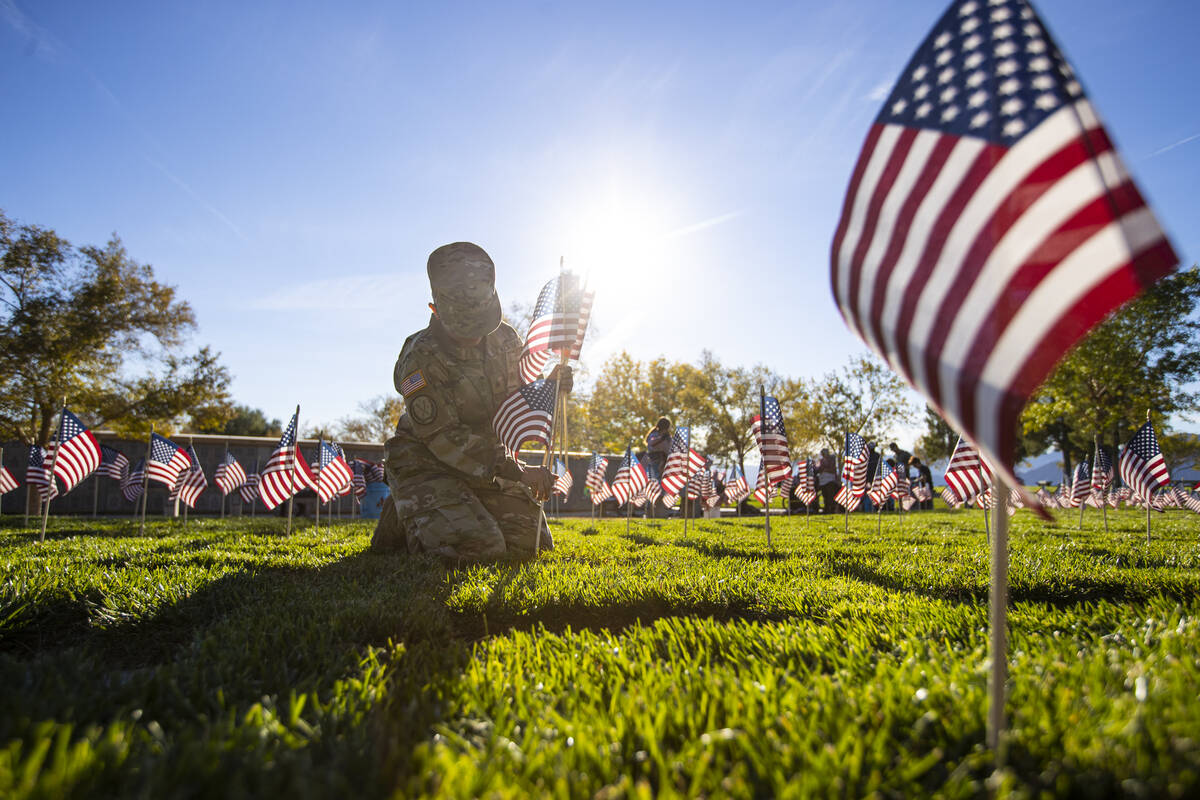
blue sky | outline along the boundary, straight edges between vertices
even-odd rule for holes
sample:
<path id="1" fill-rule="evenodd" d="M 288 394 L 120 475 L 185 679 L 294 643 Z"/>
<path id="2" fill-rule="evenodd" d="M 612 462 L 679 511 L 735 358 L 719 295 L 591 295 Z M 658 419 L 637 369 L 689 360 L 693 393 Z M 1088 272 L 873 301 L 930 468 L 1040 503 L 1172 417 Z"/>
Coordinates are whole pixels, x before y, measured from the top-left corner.
<path id="1" fill-rule="evenodd" d="M 820 376 L 863 349 L 837 315 L 828 288 L 828 250 L 848 178 L 869 124 L 901 68 L 944 8 L 944 2 L 744 3 L 98 3 L 0 0 L 0 106 L 4 111 L 0 205 L 11 218 L 52 227 L 76 244 L 101 244 L 112 232 L 194 305 L 200 325 L 194 342 L 213 344 L 234 374 L 235 398 L 282 418 L 299 401 L 307 421 L 329 421 L 354 412 L 358 402 L 392 390 L 392 364 L 406 336 L 427 322 L 425 256 L 445 241 L 473 240 L 496 260 L 501 301 L 530 303 L 563 256 L 598 288 L 594 334 L 583 356 L 593 373 L 614 350 L 693 361 L 705 347 L 729 363 L 763 362 L 790 376 Z M 1045 0 L 1037 7 L 1074 66 L 1187 265 L 1200 254 L 1200 95 L 1199 6 L 1190 3 Z"/>

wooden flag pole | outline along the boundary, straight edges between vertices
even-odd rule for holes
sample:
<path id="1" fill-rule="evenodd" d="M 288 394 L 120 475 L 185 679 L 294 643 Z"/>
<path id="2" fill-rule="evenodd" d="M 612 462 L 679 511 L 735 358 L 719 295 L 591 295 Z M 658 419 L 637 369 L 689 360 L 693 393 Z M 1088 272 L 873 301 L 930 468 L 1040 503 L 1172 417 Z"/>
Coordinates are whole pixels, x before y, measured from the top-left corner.
<path id="1" fill-rule="evenodd" d="M 314 528 L 318 534 L 320 530 L 321 499 L 319 487 L 322 468 L 321 461 L 323 446 L 323 439 L 319 439 L 318 450 L 316 481 L 317 489 L 315 521 Z"/>
<path id="2" fill-rule="evenodd" d="M 224 519 L 225 515 L 227 495 L 223 492 L 221 499 L 221 519 Z M 229 450 L 227 439 L 225 442 L 225 453 L 223 463 L 228 462 Z"/>
<path id="3" fill-rule="evenodd" d="M 49 471 L 46 476 L 47 480 L 47 497 L 44 505 L 39 543 L 44 543 L 45 536 L 48 520 L 49 509 L 55 480 L 54 471 L 62 439 L 62 429 L 66 400 L 64 395 L 58 423 L 55 447 L 51 459 Z"/>
<path id="4" fill-rule="evenodd" d="M 990 547 L 990 545 L 992 540 L 989 519 L 989 510 L 985 505 L 983 508 L 985 523 L 985 530 L 986 540 Z M 980 497 L 983 496 L 981 492 Z"/>
<path id="5" fill-rule="evenodd" d="M 1102 515 L 1104 522 L 1106 535 L 1109 531 L 1107 517 L 1107 496 L 1109 487 L 1106 485 L 1104 491 L 1101 496 L 1101 503 Z M 1099 462 L 1100 447 L 1098 438 L 1098 434 L 1094 434 L 1094 442 L 1095 450 L 1093 458 L 1093 476 L 1095 475 L 1095 471 Z"/>
<path id="6" fill-rule="evenodd" d="M 990 636 L 989 711 L 987 723 L 987 744 L 995 753 L 997 767 L 1003 766 L 1005 758 L 1004 748 L 1005 710 L 1007 683 L 1007 600 L 1009 558 L 1008 551 L 1008 516 L 1006 510 L 997 502 L 993 507 L 995 535 L 991 542 L 991 577 L 989 610 Z M 1005 486 L 1001 481 L 998 485 L 1002 490 Z"/>
<path id="7" fill-rule="evenodd" d="M 295 411 L 294 446 L 294 450 L 292 458 L 292 466 L 289 472 L 289 495 L 288 499 L 286 531 L 285 535 L 290 536 L 292 527 L 293 507 L 293 503 L 295 492 L 296 474 L 300 444 L 299 415 L 300 406 L 298 404 Z"/>
<path id="8" fill-rule="evenodd" d="M 98 501 L 99 479 L 100 475 L 98 469 L 92 473 L 93 485 L 93 507 L 92 518 L 96 519 L 98 515 Z M 2 450 L 0 450 L 0 455 L 2 455 Z"/>
<path id="9" fill-rule="evenodd" d="M 770 485 L 769 476 L 764 473 L 763 478 L 765 494 L 764 507 L 765 535 L 768 547 L 772 546 L 770 519 Z M 760 383 L 760 408 L 758 441 L 759 439 L 760 463 L 765 471 L 766 465 L 761 444 L 766 423 L 765 412 L 765 388 Z"/>
<path id="10" fill-rule="evenodd" d="M 1151 503 L 1152 499 L 1148 493 L 1146 497 L 1146 542 L 1148 546 L 1151 542 Z M 1150 424 L 1151 418 L 1151 413 L 1149 407 L 1146 412 L 1146 422 Z"/>
<path id="11" fill-rule="evenodd" d="M 152 452 L 152 444 L 155 427 L 152 422 L 151 429 L 151 435 L 148 439 L 146 455 L 143 466 L 142 508 L 139 529 L 139 536 L 144 535 L 144 529 L 148 497 L 148 482 L 149 464 Z"/>
<path id="12" fill-rule="evenodd" d="M 256 515 L 257 490 L 255 496 L 251 501 L 251 515 L 253 519 Z M 260 457 L 256 455 L 255 474 L 261 484 L 261 478 L 259 475 Z"/>

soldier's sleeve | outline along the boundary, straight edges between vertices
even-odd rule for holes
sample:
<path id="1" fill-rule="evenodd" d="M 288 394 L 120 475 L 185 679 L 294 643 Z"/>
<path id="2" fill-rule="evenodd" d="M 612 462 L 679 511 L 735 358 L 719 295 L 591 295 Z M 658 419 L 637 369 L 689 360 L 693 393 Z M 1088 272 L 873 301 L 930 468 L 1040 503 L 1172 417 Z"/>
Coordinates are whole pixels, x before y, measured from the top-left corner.
<path id="1" fill-rule="evenodd" d="M 489 480 L 494 476 L 503 457 L 503 450 L 494 437 L 480 436 L 459 419 L 456 406 L 448 390 L 451 385 L 450 377 L 444 366 L 435 359 L 425 358 L 418 352 L 403 352 L 397 362 L 394 377 L 396 388 L 404 396 L 407 414 L 415 436 L 422 441 L 434 456 L 451 468 L 480 479 Z"/>

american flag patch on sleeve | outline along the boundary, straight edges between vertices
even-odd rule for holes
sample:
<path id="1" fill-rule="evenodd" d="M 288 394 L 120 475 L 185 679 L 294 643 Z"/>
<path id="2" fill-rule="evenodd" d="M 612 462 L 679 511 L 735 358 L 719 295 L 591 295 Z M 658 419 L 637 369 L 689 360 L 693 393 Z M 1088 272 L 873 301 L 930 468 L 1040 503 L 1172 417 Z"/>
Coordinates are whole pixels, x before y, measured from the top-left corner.
<path id="1" fill-rule="evenodd" d="M 413 372 L 403 379 L 400 386 L 400 393 L 406 397 L 418 390 L 423 388 L 427 385 L 422 373 L 418 370 Z"/>

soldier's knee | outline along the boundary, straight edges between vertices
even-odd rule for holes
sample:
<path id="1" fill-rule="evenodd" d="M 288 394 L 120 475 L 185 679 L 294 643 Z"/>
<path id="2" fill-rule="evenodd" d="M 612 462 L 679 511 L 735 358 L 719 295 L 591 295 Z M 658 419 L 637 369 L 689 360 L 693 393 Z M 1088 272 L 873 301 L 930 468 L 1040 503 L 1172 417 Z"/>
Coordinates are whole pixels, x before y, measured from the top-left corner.
<path id="1" fill-rule="evenodd" d="M 465 504 L 432 509 L 415 515 L 410 522 L 417 549 L 446 558 L 473 561 L 494 560 L 503 556 L 507 550 L 505 538 L 495 520 L 478 508 Z"/>
<path id="2" fill-rule="evenodd" d="M 380 517 L 371 540 L 371 550 L 384 552 L 399 550 L 406 550 L 408 546 L 404 529 L 401 524 L 393 502 L 388 498 L 383 502 Z"/>

